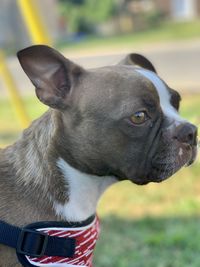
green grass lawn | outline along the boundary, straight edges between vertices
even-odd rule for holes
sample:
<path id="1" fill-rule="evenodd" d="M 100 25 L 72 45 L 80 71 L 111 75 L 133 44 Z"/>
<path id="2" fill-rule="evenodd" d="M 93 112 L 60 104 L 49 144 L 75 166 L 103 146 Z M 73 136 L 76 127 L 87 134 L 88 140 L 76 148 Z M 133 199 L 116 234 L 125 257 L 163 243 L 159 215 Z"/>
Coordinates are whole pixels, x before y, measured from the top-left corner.
<path id="1" fill-rule="evenodd" d="M 106 192 L 99 205 L 98 212 L 102 222 L 102 230 L 100 239 L 97 245 L 94 261 L 96 267 L 193 267 L 200 267 L 200 176 L 200 163 L 199 158 L 194 165 L 188 168 L 184 168 L 170 179 L 160 184 L 150 184 L 146 186 L 137 186 L 128 182 L 122 182 L 113 186 Z M 20 132 L 20 126 L 7 100 L 0 99 L 0 144 L 3 146 L 12 142 Z M 200 94 L 198 95 L 183 95 L 181 114 L 198 125 L 200 124 Z M 25 102 L 30 118 L 33 119 L 37 117 L 47 109 L 34 98 L 26 98 Z"/>

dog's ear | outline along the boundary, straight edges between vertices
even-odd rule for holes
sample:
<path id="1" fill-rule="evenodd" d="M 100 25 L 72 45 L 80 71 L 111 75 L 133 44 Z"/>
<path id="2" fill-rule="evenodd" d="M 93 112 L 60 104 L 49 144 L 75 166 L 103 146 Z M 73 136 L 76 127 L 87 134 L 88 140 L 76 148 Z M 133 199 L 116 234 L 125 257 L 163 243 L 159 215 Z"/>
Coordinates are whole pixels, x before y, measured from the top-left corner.
<path id="1" fill-rule="evenodd" d="M 49 106 L 53 108 L 61 109 L 65 109 L 67 105 L 67 98 L 72 87 L 73 82 L 85 71 L 82 68 L 67 59 L 62 55 L 54 49 L 44 45 L 36 45 L 24 49 L 18 52 L 17 55 L 20 63 L 23 69 L 35 87 L 36 89 L 36 94 L 40 101 Z"/>
<path id="2" fill-rule="evenodd" d="M 121 65 L 133 65 L 141 67 L 154 72 L 157 73 L 156 69 L 155 68 L 151 62 L 145 57 L 139 54 L 133 53 L 129 54 L 123 59 L 123 60 L 118 63 Z"/>

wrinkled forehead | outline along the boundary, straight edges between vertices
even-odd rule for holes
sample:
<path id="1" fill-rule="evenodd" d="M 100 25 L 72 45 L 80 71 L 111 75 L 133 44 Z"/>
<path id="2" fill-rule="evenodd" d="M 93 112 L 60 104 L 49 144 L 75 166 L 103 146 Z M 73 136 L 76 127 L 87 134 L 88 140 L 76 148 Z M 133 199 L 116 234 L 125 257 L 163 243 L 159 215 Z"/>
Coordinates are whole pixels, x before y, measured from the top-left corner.
<path id="1" fill-rule="evenodd" d="M 107 104 L 116 106 L 125 101 L 127 106 L 135 105 L 138 102 L 152 102 L 156 104 L 159 101 L 158 94 L 154 89 L 154 88 L 148 80 L 142 77 L 140 73 L 137 72 L 133 66 L 115 65 L 117 66 L 112 66 L 95 69 L 90 70 L 84 80 L 81 84 L 81 90 L 83 93 L 83 84 L 86 89 L 84 92 L 89 100 L 95 98 L 96 104 L 103 99 L 104 103 Z"/>
<path id="2" fill-rule="evenodd" d="M 111 113 L 116 114 L 112 117 L 120 117 L 119 113 L 124 116 L 127 114 L 131 114 L 134 110 L 140 109 L 144 106 L 150 106 L 156 108 L 159 103 L 159 98 L 157 93 L 152 84 L 146 79 L 141 77 L 141 74 L 135 71 L 135 68 L 131 66 L 114 66 L 110 67 L 104 67 L 96 69 L 89 70 L 82 79 L 80 83 L 78 88 L 76 88 L 77 98 L 79 102 L 79 109 L 84 110 L 89 107 L 89 111 L 96 110 L 101 110 L 101 113 L 106 113 L 111 115 Z"/>
<path id="3" fill-rule="evenodd" d="M 157 74 L 151 71 L 145 69 L 139 68 L 135 70 L 148 80 L 154 85 L 154 87 L 158 94 L 160 102 L 160 105 L 164 115 L 169 118 L 178 121 L 184 121 L 184 119 L 180 117 L 176 109 L 172 106 L 171 101 L 171 97 L 172 97 L 168 87 L 167 86 L 159 77 Z"/>

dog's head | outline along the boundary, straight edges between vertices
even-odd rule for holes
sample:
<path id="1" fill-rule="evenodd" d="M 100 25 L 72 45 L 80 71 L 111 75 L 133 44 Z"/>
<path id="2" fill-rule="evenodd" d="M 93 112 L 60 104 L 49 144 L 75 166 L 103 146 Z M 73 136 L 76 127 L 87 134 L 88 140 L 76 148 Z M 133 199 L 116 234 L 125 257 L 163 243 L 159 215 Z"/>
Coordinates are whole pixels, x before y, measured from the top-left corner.
<path id="1" fill-rule="evenodd" d="M 19 51 L 18 57 L 24 70 L 36 88 L 36 93 L 40 101 L 54 109 L 60 114 L 61 124 L 56 140 L 58 153 L 74 167 L 84 172 L 101 176 L 112 175 L 120 180 L 128 179 L 138 184 L 145 184 L 149 182 L 159 182 L 169 177 L 185 165 L 190 165 L 195 159 L 197 147 L 197 128 L 179 116 L 180 95 L 172 89 L 158 76 L 154 67 L 145 57 L 137 54 L 129 55 L 117 65 L 88 70 L 83 69 L 70 61 L 53 49 L 46 46 L 35 46 Z"/>

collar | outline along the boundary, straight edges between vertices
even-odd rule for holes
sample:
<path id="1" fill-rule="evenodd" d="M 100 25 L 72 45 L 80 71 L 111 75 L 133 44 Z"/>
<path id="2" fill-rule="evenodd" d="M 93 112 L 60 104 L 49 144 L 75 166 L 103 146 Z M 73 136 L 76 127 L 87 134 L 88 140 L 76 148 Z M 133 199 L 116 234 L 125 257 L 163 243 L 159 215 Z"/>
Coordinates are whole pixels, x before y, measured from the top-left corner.
<path id="1" fill-rule="evenodd" d="M 83 222 L 79 223 L 53 222 L 39 222 L 28 225 L 22 228 L 10 225 L 0 220 L 0 243 L 12 247 L 16 248 L 16 251 L 18 259 L 22 265 L 27 267 L 31 266 L 72 267 L 78 266 L 87 267 L 92 267 L 92 261 L 93 253 L 99 234 L 99 221 L 98 217 L 94 215 Z M 1 238 L 2 235 L 5 238 Z"/>

